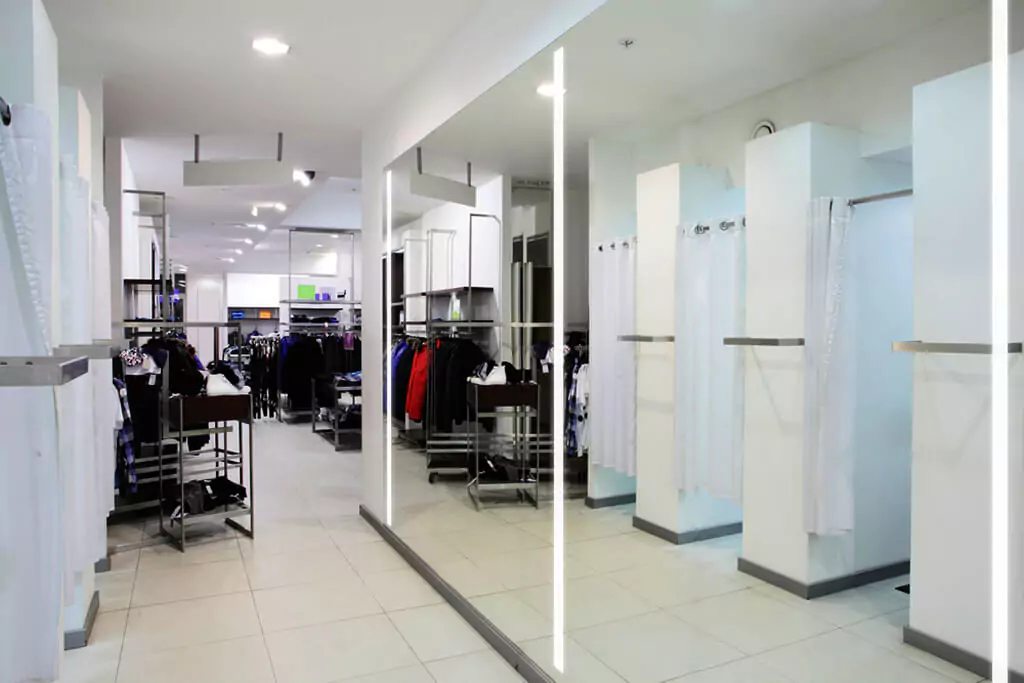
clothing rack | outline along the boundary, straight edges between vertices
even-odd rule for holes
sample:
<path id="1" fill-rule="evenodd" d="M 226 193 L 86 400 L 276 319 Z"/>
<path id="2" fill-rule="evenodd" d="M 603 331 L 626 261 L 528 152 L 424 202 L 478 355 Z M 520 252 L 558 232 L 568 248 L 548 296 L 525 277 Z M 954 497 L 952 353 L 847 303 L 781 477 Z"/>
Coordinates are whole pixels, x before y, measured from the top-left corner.
<path id="1" fill-rule="evenodd" d="M 899 198 L 913 196 L 913 188 L 877 194 L 849 200 L 848 204 L 852 207 L 860 205 Z"/>
<path id="2" fill-rule="evenodd" d="M 352 427 L 345 424 L 357 407 L 361 407 L 362 386 L 346 380 L 339 374 L 333 374 L 329 378 L 333 402 L 329 405 L 320 405 L 318 399 L 318 383 L 323 381 L 316 378 L 311 379 L 312 394 L 311 399 L 312 417 L 311 422 L 312 432 L 321 436 L 334 445 L 334 451 L 347 450 L 358 450 L 361 446 L 361 426 Z M 342 443 L 343 437 L 357 437 L 354 447 L 351 441 L 347 444 Z M 329 425 L 326 429 L 316 426 L 324 421 Z M 328 416 L 328 420 L 321 420 L 320 415 L 325 412 Z M 342 400 L 346 397 L 350 398 L 350 403 L 346 404 Z"/>

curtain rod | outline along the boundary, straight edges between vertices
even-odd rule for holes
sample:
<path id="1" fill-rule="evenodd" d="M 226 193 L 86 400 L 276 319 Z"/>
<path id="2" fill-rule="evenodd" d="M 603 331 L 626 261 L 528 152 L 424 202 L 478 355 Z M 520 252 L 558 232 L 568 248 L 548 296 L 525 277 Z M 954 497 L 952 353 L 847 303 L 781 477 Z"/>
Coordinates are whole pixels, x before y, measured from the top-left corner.
<path id="1" fill-rule="evenodd" d="M 898 198 L 913 196 L 913 189 L 902 190 L 891 192 L 868 196 L 850 200 L 847 204 L 853 206 Z"/>

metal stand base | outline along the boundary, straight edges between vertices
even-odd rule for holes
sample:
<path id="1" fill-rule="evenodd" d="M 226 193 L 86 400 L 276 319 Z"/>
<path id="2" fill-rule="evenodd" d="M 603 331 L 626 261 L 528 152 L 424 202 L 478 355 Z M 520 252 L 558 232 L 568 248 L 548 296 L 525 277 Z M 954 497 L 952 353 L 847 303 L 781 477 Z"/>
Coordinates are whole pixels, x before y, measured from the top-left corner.
<path id="1" fill-rule="evenodd" d="M 111 568 L 111 559 L 108 553 L 106 557 L 96 561 L 94 565 L 94 572 L 97 574 L 110 572 Z"/>
<path id="2" fill-rule="evenodd" d="M 100 605 L 100 596 L 98 590 L 94 592 L 85 616 L 85 620 L 82 628 L 64 632 L 64 651 L 72 650 L 86 647 L 94 626 L 98 613 Z"/>

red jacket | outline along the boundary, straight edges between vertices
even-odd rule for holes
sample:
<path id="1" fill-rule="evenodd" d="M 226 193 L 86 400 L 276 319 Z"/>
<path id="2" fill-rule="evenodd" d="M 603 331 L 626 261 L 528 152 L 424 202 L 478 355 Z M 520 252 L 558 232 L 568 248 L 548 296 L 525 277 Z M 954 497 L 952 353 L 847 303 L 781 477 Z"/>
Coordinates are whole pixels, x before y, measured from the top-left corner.
<path id="1" fill-rule="evenodd" d="M 409 418 L 415 421 L 422 421 L 424 417 L 424 410 L 432 352 L 429 344 L 424 344 L 415 354 L 409 382 L 406 403 L 406 412 Z"/>

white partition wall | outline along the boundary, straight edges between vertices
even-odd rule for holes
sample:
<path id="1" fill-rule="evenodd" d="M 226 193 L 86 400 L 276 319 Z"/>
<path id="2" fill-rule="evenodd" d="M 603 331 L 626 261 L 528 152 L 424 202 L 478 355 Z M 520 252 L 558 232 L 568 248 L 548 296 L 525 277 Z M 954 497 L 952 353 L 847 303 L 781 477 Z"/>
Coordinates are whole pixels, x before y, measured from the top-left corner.
<path id="1" fill-rule="evenodd" d="M 744 468 L 744 532 L 741 568 L 808 598 L 905 570 L 908 552 L 905 474 L 908 458 L 909 411 L 887 426 L 885 449 L 865 437 L 879 424 L 855 424 L 852 440 L 853 529 L 833 535 L 808 534 L 805 522 L 805 493 L 811 474 L 804 469 L 804 349 L 800 347 L 754 347 L 736 350 L 746 355 L 745 449 Z M 751 338 L 805 338 L 808 207 L 818 197 L 857 197 L 908 188 L 911 182 L 909 166 L 862 159 L 860 133 L 819 124 L 803 124 L 747 144 L 747 333 Z M 851 419 L 888 391 L 909 406 L 909 372 L 893 374 L 884 324 L 871 318 L 857 323 L 862 337 L 869 329 L 875 336 L 857 340 L 858 381 L 868 388 L 854 395 Z M 875 260 L 885 248 L 862 239 L 869 269 L 887 267 L 884 259 Z M 853 287 L 866 297 L 880 294 L 865 287 Z M 909 263 L 904 215 L 904 259 Z M 900 476 L 904 476 L 904 494 L 898 496 Z M 901 309 L 893 303 L 892 316 L 898 317 Z M 876 269 L 871 277 L 889 277 Z"/>
<path id="2" fill-rule="evenodd" d="M 991 402 L 990 356 L 917 354 L 914 367 L 913 492 L 913 531 L 910 624 L 906 640 L 982 673 L 990 658 Z M 987 64 L 918 86 L 914 91 L 915 297 L 914 340 L 952 343 L 988 343 L 991 339 L 991 146 L 991 69 Z M 1010 356 L 1010 409 L 1009 420 L 1011 476 L 1011 548 L 1011 669 L 1024 674 L 1024 594 L 1021 589 L 1022 527 L 1018 517 L 1021 506 L 1022 392 L 1024 388 L 1024 360 L 1016 354 Z M 1017 54 L 1011 60 L 1011 127 L 1010 341 L 1024 341 L 1023 277 L 1024 242 L 1021 238 L 1022 194 L 1017 190 L 1024 175 L 1024 145 L 1019 124 L 1024 105 L 1024 56 Z"/>

